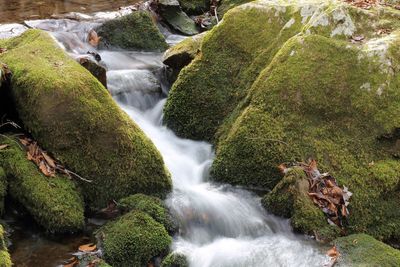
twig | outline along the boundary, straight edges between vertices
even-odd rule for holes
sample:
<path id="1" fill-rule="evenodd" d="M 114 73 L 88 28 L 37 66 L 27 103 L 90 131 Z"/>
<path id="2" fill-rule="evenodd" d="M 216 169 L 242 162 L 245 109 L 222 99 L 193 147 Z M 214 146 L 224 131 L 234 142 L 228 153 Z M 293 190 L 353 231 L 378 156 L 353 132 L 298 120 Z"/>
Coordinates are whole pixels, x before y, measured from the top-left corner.
<path id="1" fill-rule="evenodd" d="M 69 175 L 72 175 L 78 178 L 83 181 L 90 183 L 91 183 L 94 181 L 86 179 L 75 173 L 71 171 L 64 168 L 61 168 L 57 166 L 57 169 L 64 172 Z"/>
<path id="2" fill-rule="evenodd" d="M 0 134 L 0 136 L 10 140 L 11 141 L 15 143 L 22 149 L 24 149 L 17 141 L 10 137 L 6 135 Z"/>

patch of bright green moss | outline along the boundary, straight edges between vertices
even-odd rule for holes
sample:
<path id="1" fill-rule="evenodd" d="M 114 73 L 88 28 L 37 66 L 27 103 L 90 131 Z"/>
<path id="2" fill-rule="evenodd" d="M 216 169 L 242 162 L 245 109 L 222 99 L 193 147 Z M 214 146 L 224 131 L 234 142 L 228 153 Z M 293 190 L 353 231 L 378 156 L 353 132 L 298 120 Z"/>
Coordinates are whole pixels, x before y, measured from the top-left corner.
<path id="1" fill-rule="evenodd" d="M 146 213 L 152 217 L 156 221 L 160 223 L 165 227 L 168 232 L 174 232 L 176 229 L 176 225 L 173 221 L 171 216 L 163 201 L 158 198 L 142 194 L 137 194 L 121 199 L 118 203 L 118 207 L 124 212 L 128 212 L 134 210 L 138 210 Z"/>
<path id="2" fill-rule="evenodd" d="M 107 206 L 108 202 L 114 199 L 118 199 L 136 193 L 152 194 L 163 197 L 171 190 L 172 184 L 168 173 L 165 167 L 161 156 L 152 143 L 139 128 L 117 105 L 103 86 L 85 69 L 72 59 L 60 48 L 49 34 L 36 30 L 29 30 L 20 36 L 9 40 L 4 44 L 8 51 L 0 55 L 0 59 L 7 64 L 13 72 L 12 83 L 12 92 L 20 118 L 23 122 L 25 127 L 33 136 L 41 146 L 52 153 L 68 168 L 85 178 L 93 181 L 93 183 L 81 182 L 82 189 L 87 204 L 93 208 L 99 208 Z"/>
<path id="3" fill-rule="evenodd" d="M 334 242 L 341 254 L 339 260 L 340 266 L 346 266 L 391 267 L 395 267 L 399 266 L 400 260 L 400 251 L 381 242 L 366 234 L 356 234 L 339 238 Z"/>
<path id="4" fill-rule="evenodd" d="M 1 142 L 11 145 L 9 147 L 0 151 L 0 162 L 6 172 L 9 182 L 9 194 L 24 206 L 33 217 L 38 224 L 42 226 L 48 231 L 54 233 L 58 233 L 71 232 L 82 229 L 84 225 L 84 209 L 83 200 L 75 185 L 69 178 L 60 176 L 52 177 L 46 177 L 40 172 L 35 164 L 27 160 L 25 151 L 20 148 L 14 139 L 0 138 Z"/>
<path id="5" fill-rule="evenodd" d="M 97 231 L 97 235 L 100 239 L 101 245 L 104 251 L 104 259 L 113 266 L 139 267 L 147 265 L 153 257 L 158 256 L 167 252 L 172 240 L 163 226 L 145 213 L 140 211 L 131 211 L 114 221 L 108 223 Z"/>
<path id="6" fill-rule="evenodd" d="M 163 36 L 153 21 L 150 13 L 146 11 L 136 11 L 131 14 L 115 19 L 107 21 L 96 30 L 101 39 L 100 47 L 106 46 L 117 47 L 125 49 L 135 49 L 149 51 L 163 51 L 168 48 L 168 46 Z"/>

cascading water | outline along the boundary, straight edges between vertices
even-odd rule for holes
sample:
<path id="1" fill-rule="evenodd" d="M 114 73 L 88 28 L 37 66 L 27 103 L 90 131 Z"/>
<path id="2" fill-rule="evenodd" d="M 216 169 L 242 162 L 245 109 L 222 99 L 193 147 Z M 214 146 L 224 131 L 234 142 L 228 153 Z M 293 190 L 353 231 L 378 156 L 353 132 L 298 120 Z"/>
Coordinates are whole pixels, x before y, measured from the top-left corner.
<path id="1" fill-rule="evenodd" d="M 161 53 L 143 53 L 131 51 L 98 51 L 102 59 L 102 63 L 107 66 L 108 88 L 116 101 L 127 114 L 134 120 L 153 142 L 159 150 L 172 176 L 174 188 L 166 202 L 180 224 L 180 232 L 174 239 L 172 249 L 186 255 L 191 266 L 201 267 L 216 266 L 322 266 L 327 259 L 313 241 L 292 233 L 287 220 L 280 219 L 266 213 L 262 208 L 258 197 L 247 191 L 225 185 L 218 185 L 208 181 L 209 172 L 214 156 L 212 146 L 207 143 L 178 138 L 172 131 L 162 125 L 162 113 L 165 102 L 165 93 L 155 70 L 162 68 Z M 44 21 L 34 26 L 50 29 L 66 50 L 74 56 L 94 49 L 83 42 L 93 22 L 75 23 L 70 25 L 60 22 L 54 28 L 55 22 Z M 169 36 L 171 41 L 179 40 L 180 36 Z"/>

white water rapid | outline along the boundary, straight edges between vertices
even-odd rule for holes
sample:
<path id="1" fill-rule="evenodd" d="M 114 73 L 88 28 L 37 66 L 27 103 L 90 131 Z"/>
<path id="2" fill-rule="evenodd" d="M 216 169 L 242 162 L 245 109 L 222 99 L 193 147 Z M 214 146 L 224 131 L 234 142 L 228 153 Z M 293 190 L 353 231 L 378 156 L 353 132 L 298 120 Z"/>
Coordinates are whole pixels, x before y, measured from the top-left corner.
<path id="1" fill-rule="evenodd" d="M 162 113 L 167 90 L 160 80 L 160 70 L 163 66 L 161 61 L 162 55 L 157 53 L 144 53 L 132 51 L 97 51 L 103 59 L 101 63 L 107 67 L 108 88 L 116 101 L 121 107 L 140 127 L 154 143 L 163 157 L 166 165 L 172 175 L 174 189 L 166 201 L 169 207 L 180 223 L 180 231 L 174 238 L 172 249 L 185 254 L 193 267 L 280 266 L 311 266 L 322 267 L 327 260 L 323 250 L 308 238 L 293 234 L 287 221 L 268 214 L 261 206 L 259 197 L 247 191 L 225 185 L 218 185 L 208 181 L 210 167 L 214 157 L 212 146 L 205 142 L 200 142 L 179 138 L 170 130 L 162 125 Z M 34 25 L 53 31 L 52 33 L 73 57 L 90 49 L 84 42 L 90 27 L 89 22 L 79 23 L 74 21 L 69 24 L 64 21 L 54 22 L 45 21 Z M 172 40 L 178 40 L 177 36 L 170 36 Z"/>

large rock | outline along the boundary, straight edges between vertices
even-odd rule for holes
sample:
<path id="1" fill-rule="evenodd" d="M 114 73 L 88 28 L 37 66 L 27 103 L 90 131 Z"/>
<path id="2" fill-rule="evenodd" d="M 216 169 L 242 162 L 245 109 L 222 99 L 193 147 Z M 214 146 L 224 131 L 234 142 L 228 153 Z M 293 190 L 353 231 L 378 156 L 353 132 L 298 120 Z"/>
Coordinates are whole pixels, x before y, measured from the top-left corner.
<path id="1" fill-rule="evenodd" d="M 9 147 L 1 150 L 0 157 L 0 164 L 4 169 L 9 181 L 9 194 L 26 208 L 38 224 L 45 228 L 48 232 L 55 233 L 60 233 L 73 232 L 83 229 L 84 223 L 84 208 L 83 199 L 76 186 L 67 176 L 46 177 L 39 171 L 37 166 L 26 158 L 26 151 L 22 150 L 16 140 L 10 137 L 6 138 L 0 137 L 0 144 L 9 144 Z"/>
<path id="2" fill-rule="evenodd" d="M 191 18 L 187 16 L 187 14 L 183 12 L 179 4 L 178 0 L 159 0 L 158 3 L 159 12 L 164 21 L 173 29 L 184 35 L 195 35 L 199 32 L 195 23 Z"/>
<path id="3" fill-rule="evenodd" d="M 288 172 L 285 176 L 274 188 L 271 192 L 264 196 L 262 200 L 262 204 L 269 212 L 282 217 L 289 218 L 292 226 L 294 230 L 311 235 L 315 235 L 318 240 L 327 241 L 331 241 L 339 235 L 340 231 L 339 227 L 327 224 L 327 219 L 322 210 L 313 203 L 308 194 L 309 184 L 308 180 L 302 168 L 294 168 Z"/>
<path id="4" fill-rule="evenodd" d="M 101 37 L 99 45 L 100 48 L 111 47 L 117 47 L 125 49 L 130 49 L 150 51 L 162 51 L 166 50 L 168 46 L 164 38 L 153 21 L 151 14 L 147 11 L 136 11 L 131 14 L 115 19 L 106 22 L 97 29 L 96 28 L 97 34 Z"/>
<path id="5" fill-rule="evenodd" d="M 12 92 L 20 118 L 25 126 L 42 147 L 51 152 L 70 169 L 87 179 L 93 180 L 93 183 L 81 182 L 82 191 L 89 206 L 95 208 L 106 207 L 109 201 L 138 193 L 152 194 L 163 197 L 172 189 L 171 181 L 160 154 L 152 143 L 139 128 L 115 103 L 105 88 L 91 74 L 72 59 L 61 49 L 47 33 L 36 30 L 26 31 L 22 36 L 11 39 L 3 44 L 10 50 L 0 55 L 0 59 L 8 64 L 13 73 L 12 84 Z"/>
<path id="6" fill-rule="evenodd" d="M 133 211 L 124 215 L 115 221 L 108 223 L 97 231 L 97 235 L 104 253 L 104 259 L 113 266 L 129 266 L 134 267 L 147 266 L 152 258 L 167 253 L 172 240 L 163 226 L 145 213 L 140 211 Z"/>
<path id="7" fill-rule="evenodd" d="M 3 227 L 0 223 L 0 267 L 11 267 L 12 265 L 10 254 L 8 253 L 7 246 L 5 238 L 5 232 Z"/>
<path id="8" fill-rule="evenodd" d="M 222 22 L 204 37 L 201 53 L 180 74 L 172 89 L 165 107 L 165 122 L 181 136 L 214 141 L 216 148 L 216 158 L 212 167 L 212 178 L 218 181 L 272 190 L 282 177 L 277 167 L 281 162 L 304 161 L 310 157 L 317 159 L 321 170 L 328 171 L 338 179 L 340 185 L 348 186 L 354 194 L 350 207 L 349 232 L 367 232 L 377 239 L 400 239 L 400 205 L 399 176 L 400 164 L 396 159 L 398 134 L 396 129 L 400 128 L 400 100 L 399 49 L 400 33 L 395 30 L 399 25 L 400 11 L 385 7 L 378 7 L 368 11 L 356 8 L 339 1 L 256 1 L 235 8 L 226 13 Z M 393 31 L 382 34 L 382 27 Z"/>
<path id="9" fill-rule="evenodd" d="M 189 65 L 192 60 L 200 53 L 201 44 L 206 33 L 202 33 L 185 39 L 179 43 L 167 50 L 164 54 L 163 59 L 163 63 L 172 69 L 173 73 L 173 81 L 175 81 L 177 76 L 183 67 Z"/>
<path id="10" fill-rule="evenodd" d="M 356 234 L 336 239 L 334 243 L 337 247 L 341 255 L 339 258 L 339 266 L 355 266 L 388 267 L 395 267 L 400 265 L 400 250 L 391 247 L 377 240 L 370 236 L 363 234 Z"/>
<path id="11" fill-rule="evenodd" d="M 137 194 L 121 199 L 118 203 L 118 207 L 124 212 L 128 212 L 134 210 L 138 210 L 146 213 L 152 217 L 156 221 L 164 226 L 166 230 L 170 233 L 176 232 L 177 228 L 177 223 L 173 219 L 163 201 L 158 198 L 142 194 Z"/>

